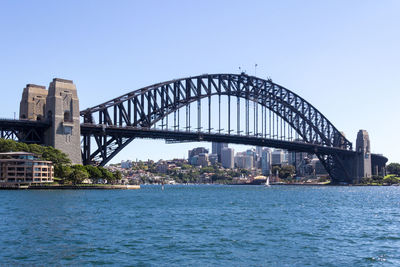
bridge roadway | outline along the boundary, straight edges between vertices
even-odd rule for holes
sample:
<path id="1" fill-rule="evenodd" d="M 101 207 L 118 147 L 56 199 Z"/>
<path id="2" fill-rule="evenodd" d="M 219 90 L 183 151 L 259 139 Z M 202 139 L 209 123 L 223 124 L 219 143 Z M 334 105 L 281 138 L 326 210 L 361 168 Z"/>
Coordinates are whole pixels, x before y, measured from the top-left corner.
<path id="1" fill-rule="evenodd" d="M 124 126 L 124 127 L 100 125 L 98 124 L 87 124 L 83 123 L 81 126 L 81 135 L 98 134 L 96 135 L 103 134 L 107 136 L 116 136 L 124 138 L 142 138 L 161 139 L 183 141 L 195 141 L 218 142 L 236 144 L 248 145 L 277 148 L 300 152 L 329 154 L 340 153 L 350 155 L 355 155 L 356 151 L 324 146 L 317 144 L 312 144 L 301 142 L 264 138 L 253 136 L 230 134 L 205 133 L 203 132 L 163 130 L 151 128 L 144 128 Z"/>
<path id="2" fill-rule="evenodd" d="M 46 121 L 35 121 L 27 120 L 7 119 L 1 118 L 0 121 L 0 129 L 8 130 L 13 129 L 18 129 L 25 130 L 29 128 L 42 129 L 47 129 L 50 125 L 50 123 Z"/>
<path id="3" fill-rule="evenodd" d="M 81 123 L 81 134 L 103 134 L 107 136 L 117 136 L 125 138 L 145 138 L 184 141 L 193 141 L 222 142 L 236 144 L 250 145 L 286 149 L 291 151 L 326 154 L 341 153 L 348 155 L 356 155 L 356 151 L 324 146 L 317 144 L 311 144 L 302 142 L 271 139 L 254 136 L 239 135 L 231 134 L 222 134 L 182 131 L 170 131 L 155 129 L 132 127 L 126 127 L 110 126 L 95 124 L 89 124 Z M 7 119 L 0 119 L 0 138 L 7 138 L 5 132 L 15 132 L 13 133 L 24 132 L 36 133 L 40 134 L 51 125 L 47 122 Z M 380 154 L 371 154 L 371 160 L 376 163 L 385 164 L 388 159 Z M 31 143 L 40 143 L 44 140 L 40 139 L 30 140 L 19 140 L 19 141 Z"/>

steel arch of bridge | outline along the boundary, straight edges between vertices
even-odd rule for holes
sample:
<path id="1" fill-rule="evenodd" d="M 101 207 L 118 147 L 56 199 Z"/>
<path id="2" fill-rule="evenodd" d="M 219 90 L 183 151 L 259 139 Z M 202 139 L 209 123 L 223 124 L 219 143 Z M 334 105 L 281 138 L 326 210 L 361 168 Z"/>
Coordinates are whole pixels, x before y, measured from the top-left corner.
<path id="1" fill-rule="evenodd" d="M 344 151 L 352 151 L 352 145 L 321 112 L 303 98 L 291 91 L 271 81 L 243 74 L 206 74 L 198 76 L 178 79 L 152 85 L 126 94 L 91 108 L 79 112 L 84 121 L 81 127 L 83 138 L 83 162 L 88 164 L 94 161 L 99 161 L 101 165 L 105 164 L 136 137 L 116 131 L 111 132 L 106 129 L 150 129 L 158 122 L 184 107 L 189 107 L 189 124 L 186 116 L 186 124 L 185 131 L 190 131 L 190 104 L 197 101 L 200 110 L 201 99 L 208 99 L 209 116 L 208 120 L 209 128 L 202 132 L 200 125 L 195 131 L 211 134 L 211 96 L 218 96 L 220 101 L 222 95 L 227 97 L 228 121 L 227 135 L 235 135 L 231 126 L 231 98 L 244 99 L 247 105 L 251 101 L 271 111 L 279 117 L 295 131 L 304 143 L 321 147 L 332 148 L 332 152 L 316 153 L 324 166 L 332 177 L 341 177 L 347 180 L 353 174 L 347 173 L 343 163 L 344 159 L 338 149 Z M 93 125 L 101 126 L 104 131 L 89 131 Z M 91 152 L 91 135 L 95 140 L 96 151 Z M 261 139 L 268 139 L 272 137 L 256 132 L 256 136 Z M 242 135 L 237 123 L 236 135 Z M 247 111 L 245 120 L 248 125 L 250 119 Z M 246 125 L 245 137 L 251 135 Z M 197 122 L 199 126 L 201 118 L 199 115 Z"/>

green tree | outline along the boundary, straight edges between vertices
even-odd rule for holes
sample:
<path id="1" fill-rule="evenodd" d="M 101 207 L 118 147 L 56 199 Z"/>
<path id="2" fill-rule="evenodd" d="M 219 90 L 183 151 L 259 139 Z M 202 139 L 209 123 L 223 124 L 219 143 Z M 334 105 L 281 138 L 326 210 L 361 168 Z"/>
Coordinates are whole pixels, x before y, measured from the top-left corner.
<path id="1" fill-rule="evenodd" d="M 102 179 L 102 173 L 99 168 L 91 165 L 86 165 L 85 168 L 89 175 L 89 177 L 93 182 L 94 183 L 98 183 L 98 181 L 101 177 Z"/>
<path id="2" fill-rule="evenodd" d="M 400 164 L 398 163 L 390 163 L 387 167 L 387 171 L 391 174 L 396 174 L 394 175 L 400 176 Z"/>
<path id="3" fill-rule="evenodd" d="M 282 169 L 278 166 L 273 166 L 272 169 L 272 175 L 274 175 L 278 174 L 279 176 L 279 174 L 281 170 Z"/>
<path id="4" fill-rule="evenodd" d="M 48 160 L 53 162 L 53 164 L 70 164 L 71 162 L 67 155 L 59 150 L 54 148 L 50 146 L 46 147 L 44 147 L 44 151 L 43 152 L 42 157 L 44 160 Z"/>
<path id="5" fill-rule="evenodd" d="M 118 170 L 114 172 L 114 176 L 116 181 L 118 181 L 122 180 L 123 176 L 122 178 L 122 173 Z"/>
<path id="6" fill-rule="evenodd" d="M 63 165 L 59 164 L 54 166 L 55 177 L 56 177 L 60 178 L 64 180 L 68 179 L 72 171 L 72 169 L 71 167 L 67 165 Z"/>
<path id="7" fill-rule="evenodd" d="M 7 152 L 18 151 L 17 148 L 16 142 L 12 140 L 0 139 L 0 152 Z"/>
<path id="8" fill-rule="evenodd" d="M 101 179 L 102 177 L 105 181 L 106 179 L 108 184 L 109 183 L 114 179 L 113 173 L 109 171 L 103 167 L 98 167 L 102 174 L 102 175 Z"/>
<path id="9" fill-rule="evenodd" d="M 192 166 L 188 164 L 182 164 L 181 169 L 182 167 L 182 170 L 188 169 L 192 169 Z"/>
<path id="10" fill-rule="evenodd" d="M 282 166 L 279 172 L 279 177 L 284 179 L 291 178 L 295 173 L 295 167 L 291 165 L 285 165 L 283 166 Z"/>
<path id="11" fill-rule="evenodd" d="M 44 147 L 36 144 L 30 144 L 29 147 L 29 152 L 34 153 L 40 155 L 42 155 L 44 150 Z"/>
<path id="12" fill-rule="evenodd" d="M 373 183 L 373 179 L 369 177 L 363 177 L 362 179 L 361 177 L 360 183 L 362 184 L 369 185 Z"/>
<path id="13" fill-rule="evenodd" d="M 28 144 L 20 142 L 17 142 L 16 145 L 16 149 L 17 151 L 21 151 L 30 152 L 30 149 Z"/>
<path id="14" fill-rule="evenodd" d="M 246 169 L 242 169 L 241 168 L 240 173 L 246 176 L 250 174 L 252 172 Z"/>
<path id="15" fill-rule="evenodd" d="M 398 178 L 397 178 L 392 175 L 390 175 L 386 176 L 383 180 L 383 183 L 391 185 L 394 184 L 398 184 L 400 182 Z"/>
<path id="16" fill-rule="evenodd" d="M 384 178 L 383 176 L 374 175 L 370 178 L 372 179 L 371 183 L 372 182 L 376 183 L 381 184 Z"/>
<path id="17" fill-rule="evenodd" d="M 208 166 L 206 167 L 202 167 L 200 171 L 201 174 L 206 173 L 210 173 L 214 172 L 214 168 L 212 166 Z"/>
<path id="18" fill-rule="evenodd" d="M 83 180 L 87 179 L 89 176 L 86 170 L 78 168 L 72 168 L 72 172 L 70 174 L 68 178 L 69 178 L 68 180 L 72 182 L 74 184 L 79 184 L 83 182 Z"/>

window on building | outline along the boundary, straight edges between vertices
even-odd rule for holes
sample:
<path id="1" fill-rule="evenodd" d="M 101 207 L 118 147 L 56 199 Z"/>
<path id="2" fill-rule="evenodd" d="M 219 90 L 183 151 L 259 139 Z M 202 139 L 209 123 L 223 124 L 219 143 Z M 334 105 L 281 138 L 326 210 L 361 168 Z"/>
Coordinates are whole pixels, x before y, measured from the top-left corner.
<path id="1" fill-rule="evenodd" d="M 71 113 L 69 111 L 65 111 L 64 114 L 64 122 L 72 122 L 72 120 Z"/>

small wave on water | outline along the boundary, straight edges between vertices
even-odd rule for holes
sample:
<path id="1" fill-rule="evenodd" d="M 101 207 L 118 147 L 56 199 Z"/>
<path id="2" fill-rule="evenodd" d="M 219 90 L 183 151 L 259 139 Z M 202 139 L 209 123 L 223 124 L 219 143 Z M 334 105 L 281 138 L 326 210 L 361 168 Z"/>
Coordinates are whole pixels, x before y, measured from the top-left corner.
<path id="1" fill-rule="evenodd" d="M 0 252 L 1 265 L 58 265 L 81 266 L 103 265 L 128 266 L 319 266 L 400 266 L 400 209 L 398 188 L 382 187 L 315 187 L 273 186 L 267 190 L 262 186 L 215 186 L 211 185 L 179 186 L 168 185 L 163 192 L 159 186 L 145 186 L 138 190 L 104 191 L 24 191 L 0 191 L 0 196 L 3 201 L 0 210 L 2 222 L 0 226 L 0 241 L 3 246 Z"/>

